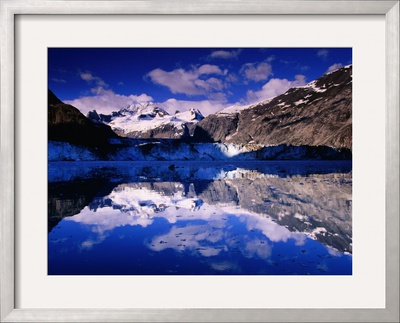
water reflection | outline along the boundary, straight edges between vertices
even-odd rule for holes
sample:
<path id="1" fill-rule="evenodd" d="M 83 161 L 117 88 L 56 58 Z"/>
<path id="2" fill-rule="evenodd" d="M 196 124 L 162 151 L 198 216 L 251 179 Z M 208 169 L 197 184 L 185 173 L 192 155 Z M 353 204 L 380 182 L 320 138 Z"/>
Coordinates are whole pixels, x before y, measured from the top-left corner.
<path id="1" fill-rule="evenodd" d="M 235 165 L 217 164 L 198 166 L 190 164 L 172 164 L 142 165 L 127 163 L 118 165 L 90 163 L 70 171 L 76 164 L 56 163 L 49 165 L 49 274 L 351 274 L 352 231 L 351 218 L 351 165 L 344 163 L 318 163 L 250 163 Z"/>

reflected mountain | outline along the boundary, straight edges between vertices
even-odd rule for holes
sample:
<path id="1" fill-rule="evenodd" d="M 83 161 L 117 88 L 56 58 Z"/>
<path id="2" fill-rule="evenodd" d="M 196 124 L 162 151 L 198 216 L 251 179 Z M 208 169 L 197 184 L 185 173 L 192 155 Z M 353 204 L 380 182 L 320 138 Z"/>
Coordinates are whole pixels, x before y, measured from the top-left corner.
<path id="1" fill-rule="evenodd" d="M 105 195 L 110 193 L 115 186 L 115 184 L 111 183 L 105 178 L 88 178 L 90 179 L 69 181 L 49 183 L 48 190 L 48 232 L 50 232 L 63 218 L 72 216 L 78 213 L 96 197 Z"/>
<path id="2" fill-rule="evenodd" d="M 260 258 L 268 256 L 268 241 L 273 242 L 292 240 L 299 246 L 308 237 L 338 251 L 352 253 L 352 179 L 351 166 L 341 163 L 337 165 L 335 174 L 330 171 L 336 166 L 330 163 L 321 163 L 312 168 L 318 173 L 311 174 L 312 164 L 303 162 L 296 165 L 285 164 L 218 165 L 213 167 L 209 165 L 198 166 L 177 164 L 160 167 L 126 164 L 116 171 L 103 164 L 88 165 L 74 172 L 56 172 L 61 166 L 56 164 L 54 169 L 49 169 L 49 177 L 55 180 L 68 175 L 69 181 L 54 181 L 49 184 L 49 232 L 62 219 L 89 226 L 95 235 L 81 244 L 86 247 L 101 243 L 115 228 L 127 226 L 152 226 L 158 220 L 166 221 L 168 229 L 146 241 L 147 248 L 154 251 L 172 249 L 177 251 L 190 250 L 205 256 L 217 255 L 223 250 L 237 249 L 243 255 L 257 254 Z M 247 231 L 239 235 L 231 228 L 240 222 Z M 247 234 L 253 230 L 261 233 L 256 237 Z"/>

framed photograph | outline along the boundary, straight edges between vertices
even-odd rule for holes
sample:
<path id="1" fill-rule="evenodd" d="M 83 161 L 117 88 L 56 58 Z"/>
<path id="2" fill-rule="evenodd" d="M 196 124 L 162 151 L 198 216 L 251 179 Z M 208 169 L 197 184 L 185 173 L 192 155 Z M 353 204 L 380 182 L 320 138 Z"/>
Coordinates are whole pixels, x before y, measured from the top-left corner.
<path id="1" fill-rule="evenodd" d="M 399 322 L 399 1 L 160 1 L 1 1 L 1 259 L 1 322 L 295 322 L 354 321 Z"/>

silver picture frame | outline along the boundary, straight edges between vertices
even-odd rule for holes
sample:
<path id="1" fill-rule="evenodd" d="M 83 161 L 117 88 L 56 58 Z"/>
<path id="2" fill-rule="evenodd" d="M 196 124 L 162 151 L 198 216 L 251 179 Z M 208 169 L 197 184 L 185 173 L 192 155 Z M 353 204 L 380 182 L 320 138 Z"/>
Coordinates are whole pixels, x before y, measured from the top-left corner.
<path id="1" fill-rule="evenodd" d="M 1 41 L 0 45 L 1 63 L 0 166 L 1 185 L 0 190 L 0 249 L 0 322 L 7 322 L 399 322 L 399 126 L 399 67 L 399 1 L 327 1 L 317 0 L 313 1 L 211 0 L 168 0 L 80 1 L 57 0 L 53 1 L 19 0 L 0 0 Z M 40 15 L 64 14 L 69 15 L 83 14 L 114 15 L 120 14 L 141 15 L 155 14 L 168 15 L 182 14 L 191 15 L 366 15 L 380 15 L 385 17 L 386 25 L 386 101 L 385 105 L 386 133 L 386 190 L 385 194 L 386 208 L 386 307 L 382 309 L 314 309 L 310 308 L 298 309 L 225 309 L 221 308 L 211 309 L 158 309 L 23 309 L 15 308 L 15 242 L 17 238 L 15 230 L 15 207 L 17 202 L 15 177 L 17 157 L 15 153 L 15 59 L 15 30 L 14 23 L 17 15 Z"/>

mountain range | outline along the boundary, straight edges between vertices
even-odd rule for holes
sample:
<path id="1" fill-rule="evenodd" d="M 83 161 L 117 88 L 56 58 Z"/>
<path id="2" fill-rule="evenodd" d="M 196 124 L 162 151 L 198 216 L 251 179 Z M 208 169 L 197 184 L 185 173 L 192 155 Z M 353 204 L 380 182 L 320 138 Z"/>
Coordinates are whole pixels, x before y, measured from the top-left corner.
<path id="1" fill-rule="evenodd" d="M 172 115 L 152 103 L 138 104 L 126 107 L 107 115 L 102 114 L 98 114 L 96 110 L 91 111 L 86 115 L 90 120 L 103 123 L 110 126 L 115 133 L 123 137 L 134 138 L 152 138 L 175 139 L 181 139 L 187 137 L 192 136 L 195 124 L 204 118 L 200 111 L 196 109 L 192 109 L 182 112 L 177 111 Z"/>
<path id="2" fill-rule="evenodd" d="M 249 105 L 233 105 L 205 118 L 197 108 L 182 112 L 176 111 L 173 115 L 152 103 L 132 105 L 118 109 L 109 114 L 99 114 L 96 110 L 91 111 L 85 116 L 77 109 L 60 101 L 49 89 L 48 115 L 49 141 L 58 142 L 103 150 L 131 147 L 140 147 L 142 153 L 147 154 L 155 146 L 160 150 L 180 149 L 182 154 L 187 150 L 191 158 L 197 158 L 193 152 L 198 150 L 198 144 L 210 144 L 217 145 L 221 151 L 229 151 L 233 146 L 235 151 L 246 152 L 262 152 L 254 158 L 269 159 L 290 159 L 292 152 L 296 152 L 291 158 L 323 157 L 336 158 L 332 152 L 345 152 L 345 158 L 351 158 L 352 144 L 352 66 L 350 65 L 326 74 L 303 86 L 294 87 L 276 97 Z M 273 155 L 265 150 L 270 148 L 274 150 Z M 303 149 L 303 153 L 299 155 L 299 150 Z M 172 160 L 174 152 L 170 151 Z M 278 150 L 280 158 L 275 154 Z"/>

